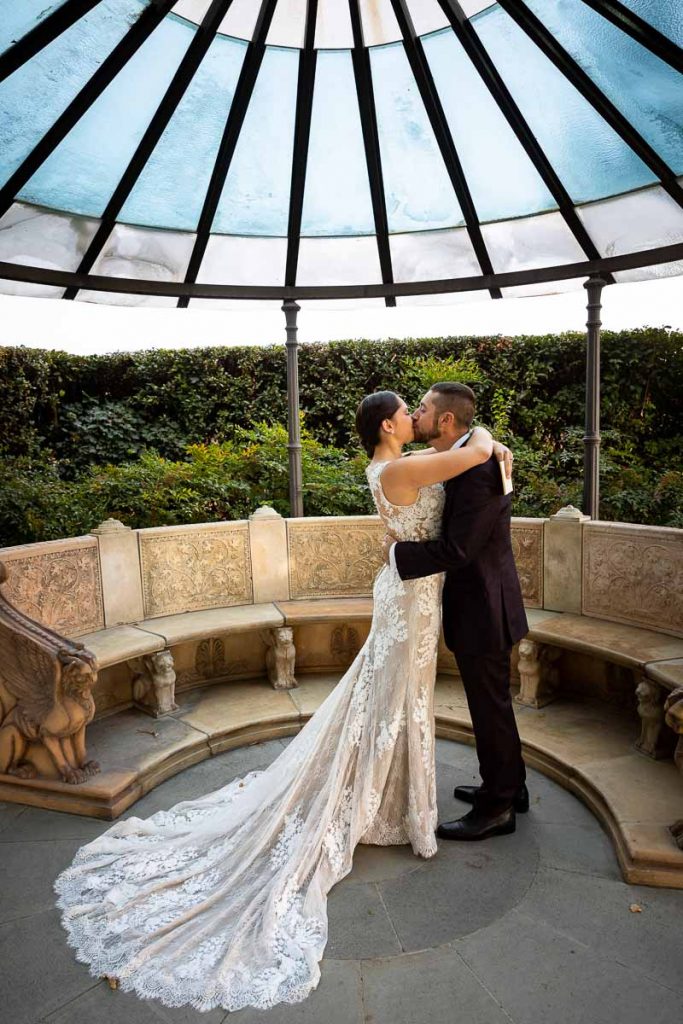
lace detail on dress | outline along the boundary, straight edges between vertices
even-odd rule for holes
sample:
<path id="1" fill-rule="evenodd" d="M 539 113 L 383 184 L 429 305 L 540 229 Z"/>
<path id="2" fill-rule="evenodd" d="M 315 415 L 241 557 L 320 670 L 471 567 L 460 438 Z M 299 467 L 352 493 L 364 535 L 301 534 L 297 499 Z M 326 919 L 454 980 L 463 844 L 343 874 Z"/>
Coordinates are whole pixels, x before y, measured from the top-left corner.
<path id="1" fill-rule="evenodd" d="M 189 1004 L 203 1011 L 219 1006 L 231 1011 L 250 1006 L 262 1009 L 303 1000 L 318 983 L 327 934 L 327 892 L 351 869 L 353 852 L 359 842 L 382 845 L 410 843 L 416 855 L 434 856 L 436 813 L 433 729 L 433 696 L 440 617 L 441 576 L 405 582 L 387 565 L 375 579 L 373 620 L 367 642 L 328 698 L 272 765 L 195 800 L 186 801 L 143 820 L 134 816 L 118 822 L 82 849 L 54 884 L 69 942 L 94 975 L 118 977 L 121 988 L 175 1006 Z M 422 488 L 414 505 L 403 509 L 389 504 L 381 486 L 382 463 L 368 467 L 368 479 L 378 511 L 386 526 L 399 538 L 420 540 L 438 537 L 444 500 L 441 486 Z"/>

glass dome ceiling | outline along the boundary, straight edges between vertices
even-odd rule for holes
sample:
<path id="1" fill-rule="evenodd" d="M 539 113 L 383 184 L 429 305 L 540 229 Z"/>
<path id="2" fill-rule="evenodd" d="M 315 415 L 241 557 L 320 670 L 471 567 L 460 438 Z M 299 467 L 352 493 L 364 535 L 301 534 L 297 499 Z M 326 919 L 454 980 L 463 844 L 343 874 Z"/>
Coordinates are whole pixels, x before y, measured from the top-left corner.
<path id="1" fill-rule="evenodd" d="M 434 296 L 536 294 L 576 285 L 598 270 L 610 280 L 633 280 L 683 273 L 683 3 L 675 0 L 373 0 L 0 0 L 0 292 L 103 302 L 183 306 L 234 299 L 373 298 L 380 302 L 435 301 Z"/>

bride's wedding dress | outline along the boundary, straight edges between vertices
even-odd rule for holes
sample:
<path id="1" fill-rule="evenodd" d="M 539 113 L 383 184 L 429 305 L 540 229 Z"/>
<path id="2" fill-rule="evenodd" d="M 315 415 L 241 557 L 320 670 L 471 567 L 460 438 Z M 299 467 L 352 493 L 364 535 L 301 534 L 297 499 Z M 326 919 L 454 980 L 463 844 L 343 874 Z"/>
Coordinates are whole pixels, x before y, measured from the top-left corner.
<path id="1" fill-rule="evenodd" d="M 410 844 L 417 855 L 431 858 L 436 852 L 436 815 L 433 700 L 440 619 L 441 575 L 405 582 L 388 566 L 382 567 L 375 580 L 373 621 L 367 642 L 334 690 L 274 763 L 199 799 L 182 802 L 145 820 L 135 817 L 120 821 L 78 851 L 71 866 L 55 882 L 69 943 L 93 974 L 118 977 L 121 988 L 172 1006 L 188 1004 L 205 1011 L 218 1005 L 232 1011 L 246 1006 L 261 1008 L 304 999 L 320 980 L 319 964 L 327 939 L 327 893 L 350 869 L 356 844 Z M 379 477 L 386 462 L 368 466 L 368 479 L 379 514 L 389 530 L 400 539 L 431 539 L 439 535 L 444 496 L 441 485 L 422 488 L 414 505 L 399 508 L 386 501 Z"/>

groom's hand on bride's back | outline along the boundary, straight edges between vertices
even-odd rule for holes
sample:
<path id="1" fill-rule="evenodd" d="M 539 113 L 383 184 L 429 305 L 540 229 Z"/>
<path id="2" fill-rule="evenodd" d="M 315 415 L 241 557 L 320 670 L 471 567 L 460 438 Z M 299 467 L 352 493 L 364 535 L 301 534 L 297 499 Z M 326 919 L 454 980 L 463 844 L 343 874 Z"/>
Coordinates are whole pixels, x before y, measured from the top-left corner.
<path id="1" fill-rule="evenodd" d="M 493 453 L 499 462 L 503 462 L 504 464 L 506 478 L 510 479 L 512 472 L 512 465 L 514 457 L 511 450 L 500 442 L 494 440 L 493 445 Z"/>

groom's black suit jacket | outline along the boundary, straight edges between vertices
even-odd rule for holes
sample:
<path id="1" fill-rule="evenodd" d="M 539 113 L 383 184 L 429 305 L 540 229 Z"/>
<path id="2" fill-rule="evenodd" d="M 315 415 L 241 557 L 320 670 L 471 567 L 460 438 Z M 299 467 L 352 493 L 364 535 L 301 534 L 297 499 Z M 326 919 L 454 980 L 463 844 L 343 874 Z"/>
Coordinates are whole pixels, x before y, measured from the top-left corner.
<path id="1" fill-rule="evenodd" d="M 510 533 L 511 495 L 504 495 L 497 459 L 493 455 L 489 460 L 448 481 L 445 486 L 446 496 L 440 539 L 423 542 L 397 542 L 394 551 L 399 575 L 406 580 L 446 571 L 443 595 L 443 622 L 446 645 L 456 654 L 483 655 L 510 648 L 529 631 L 512 550 Z"/>

